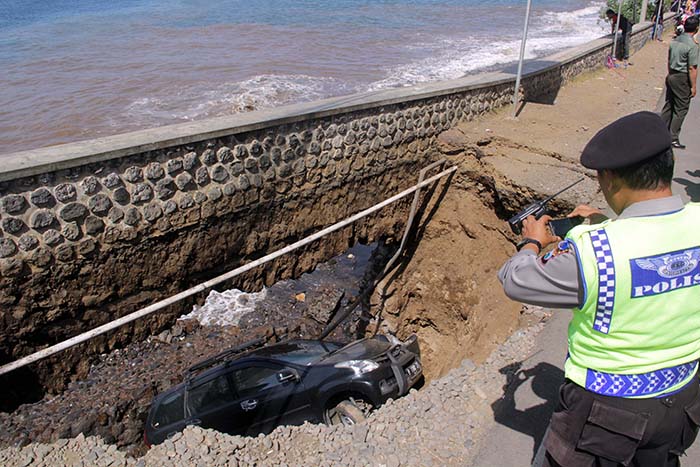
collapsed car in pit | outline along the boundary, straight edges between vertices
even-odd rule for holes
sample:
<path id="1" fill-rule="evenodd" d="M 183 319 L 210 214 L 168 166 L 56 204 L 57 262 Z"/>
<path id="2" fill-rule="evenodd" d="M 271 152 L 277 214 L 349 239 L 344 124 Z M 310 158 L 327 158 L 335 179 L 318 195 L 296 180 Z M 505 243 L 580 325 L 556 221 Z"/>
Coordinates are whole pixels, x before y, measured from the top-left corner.
<path id="1" fill-rule="evenodd" d="M 191 424 L 235 435 L 255 435 L 269 432 L 279 425 L 297 425 L 306 421 L 333 424 L 353 424 L 362 421 L 370 410 L 381 405 L 390 398 L 394 399 L 403 395 L 423 377 L 418 343 L 415 334 L 402 342 L 392 336 L 379 336 L 355 341 L 345 345 L 317 340 L 289 340 L 266 346 L 264 340 L 257 340 L 223 352 L 188 369 L 183 382 L 154 397 L 147 420 L 144 435 L 147 444 L 158 444 Z"/>

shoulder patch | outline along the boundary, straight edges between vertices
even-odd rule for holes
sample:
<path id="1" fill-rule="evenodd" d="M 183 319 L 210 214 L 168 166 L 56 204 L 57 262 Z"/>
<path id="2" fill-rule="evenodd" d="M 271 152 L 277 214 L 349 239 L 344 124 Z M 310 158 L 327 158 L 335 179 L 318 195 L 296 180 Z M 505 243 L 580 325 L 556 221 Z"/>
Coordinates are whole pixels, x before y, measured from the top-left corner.
<path id="1" fill-rule="evenodd" d="M 571 254 L 575 253 L 574 247 L 569 240 L 564 240 L 559 242 L 555 248 L 551 250 L 540 258 L 541 264 L 546 264 L 550 260 L 555 257 L 564 254 Z"/>

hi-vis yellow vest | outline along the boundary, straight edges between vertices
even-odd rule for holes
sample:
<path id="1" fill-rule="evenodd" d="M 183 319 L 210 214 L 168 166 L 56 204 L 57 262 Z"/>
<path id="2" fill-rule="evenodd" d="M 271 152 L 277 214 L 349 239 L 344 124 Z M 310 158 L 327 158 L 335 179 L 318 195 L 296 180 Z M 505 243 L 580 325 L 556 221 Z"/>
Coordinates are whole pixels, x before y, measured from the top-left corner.
<path id="1" fill-rule="evenodd" d="M 566 377 L 593 392 L 616 397 L 655 397 L 681 389 L 697 373 L 697 361 L 700 357 L 700 204 L 692 202 L 679 211 L 661 215 L 629 218 L 575 227 L 567 236 L 567 240 L 574 243 L 585 285 L 584 304 L 574 310 L 568 333 L 569 353 L 565 366 Z"/>

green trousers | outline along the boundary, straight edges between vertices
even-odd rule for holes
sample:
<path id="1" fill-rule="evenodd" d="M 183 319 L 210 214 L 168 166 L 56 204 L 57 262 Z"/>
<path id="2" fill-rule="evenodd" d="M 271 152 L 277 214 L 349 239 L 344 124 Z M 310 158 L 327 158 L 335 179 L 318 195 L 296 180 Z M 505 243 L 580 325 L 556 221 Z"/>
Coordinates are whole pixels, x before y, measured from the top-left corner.
<path id="1" fill-rule="evenodd" d="M 688 111 L 691 99 L 691 88 L 688 73 L 672 71 L 666 78 L 666 93 L 665 102 L 661 116 L 666 123 L 672 135 L 673 140 L 677 141 L 684 120 Z"/>

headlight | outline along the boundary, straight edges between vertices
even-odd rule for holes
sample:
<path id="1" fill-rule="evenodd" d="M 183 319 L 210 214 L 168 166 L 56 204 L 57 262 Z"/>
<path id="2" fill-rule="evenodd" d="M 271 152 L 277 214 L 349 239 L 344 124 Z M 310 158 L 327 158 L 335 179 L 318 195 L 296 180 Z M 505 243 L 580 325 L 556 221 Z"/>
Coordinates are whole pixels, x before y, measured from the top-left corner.
<path id="1" fill-rule="evenodd" d="M 355 373 L 356 376 L 362 375 L 362 374 L 373 371 L 379 367 L 379 363 L 369 360 L 348 360 L 350 361 L 341 362 L 334 365 L 335 368 L 343 368 L 352 369 Z"/>

